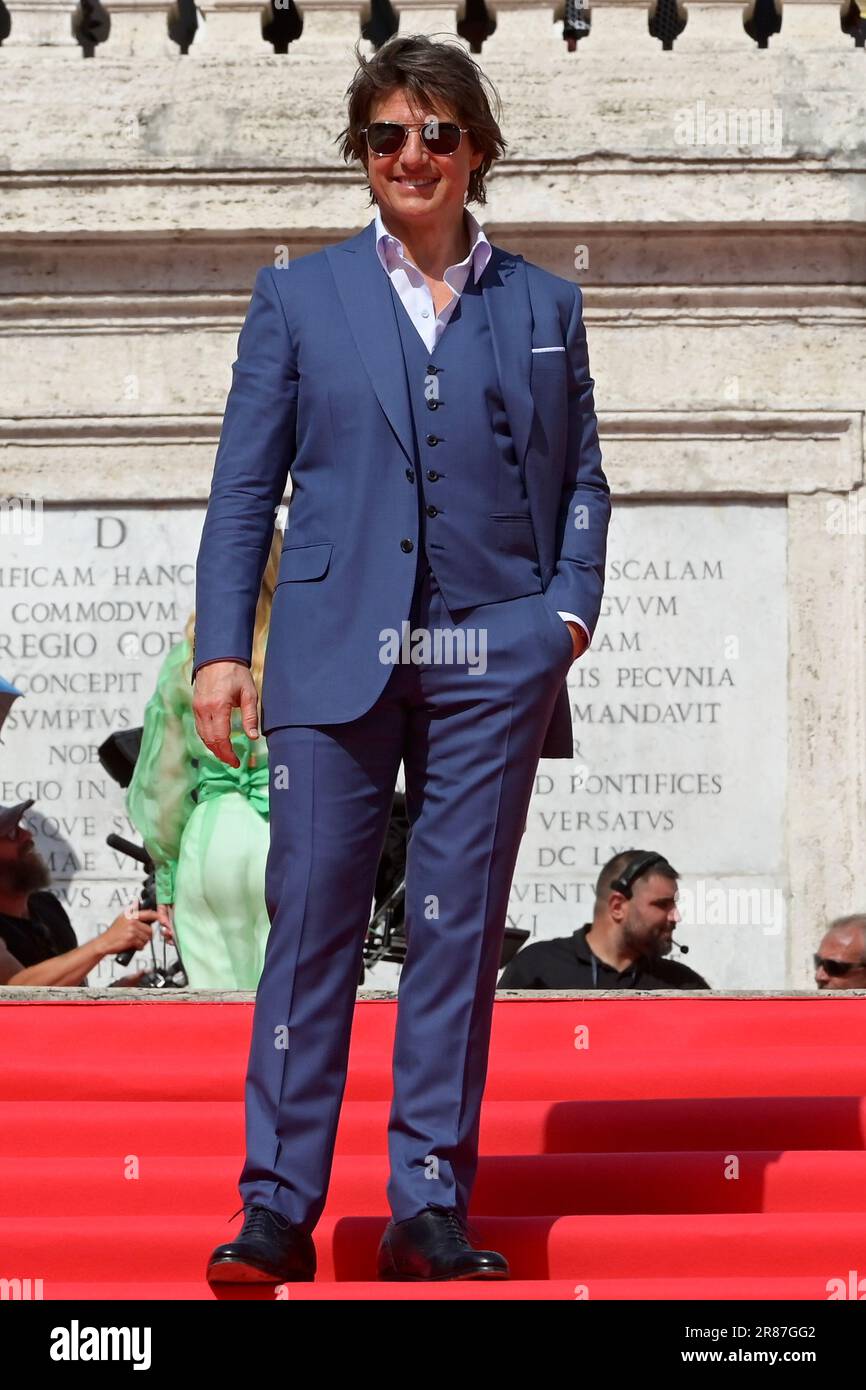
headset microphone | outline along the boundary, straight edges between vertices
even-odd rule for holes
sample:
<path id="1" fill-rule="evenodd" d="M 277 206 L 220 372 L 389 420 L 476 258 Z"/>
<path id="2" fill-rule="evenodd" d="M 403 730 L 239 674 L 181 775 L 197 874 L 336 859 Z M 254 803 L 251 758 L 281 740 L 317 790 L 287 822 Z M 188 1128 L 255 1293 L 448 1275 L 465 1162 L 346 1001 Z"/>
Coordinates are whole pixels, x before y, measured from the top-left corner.
<path id="1" fill-rule="evenodd" d="M 618 878 L 614 879 L 610 885 L 613 890 L 620 892 L 629 899 L 632 897 L 632 886 L 636 878 L 644 874 L 653 866 L 660 865 L 670 868 L 665 856 L 660 854 L 644 853 L 638 855 Z M 689 947 L 675 942 L 671 936 L 672 943 L 676 948 L 678 952 L 684 955 L 688 953 Z"/>

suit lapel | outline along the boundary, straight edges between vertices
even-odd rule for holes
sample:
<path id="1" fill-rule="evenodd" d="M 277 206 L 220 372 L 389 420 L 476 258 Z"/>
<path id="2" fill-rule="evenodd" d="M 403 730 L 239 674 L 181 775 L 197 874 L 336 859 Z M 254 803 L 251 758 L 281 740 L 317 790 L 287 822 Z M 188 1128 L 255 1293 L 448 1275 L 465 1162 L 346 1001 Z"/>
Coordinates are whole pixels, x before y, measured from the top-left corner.
<path id="1" fill-rule="evenodd" d="M 495 246 L 481 281 L 483 300 L 488 317 L 498 377 L 519 468 L 523 473 L 534 409 L 530 380 L 532 315 L 524 260 Z"/>
<path id="2" fill-rule="evenodd" d="M 413 434 L 410 402 L 398 326 L 393 311 L 389 282 L 375 251 L 375 222 L 371 222 L 362 232 L 344 242 L 325 249 L 354 342 L 378 400 L 409 460 L 413 460 Z M 518 462 L 523 471 L 534 407 L 530 390 L 531 336 L 532 315 L 524 260 L 495 246 L 480 283 L 490 329 L 498 376 Z"/>
<path id="3" fill-rule="evenodd" d="M 411 410 L 399 331 L 394 315 L 388 278 L 378 260 L 375 247 L 375 222 L 371 222 L 361 233 L 345 242 L 325 248 L 336 285 L 359 356 L 382 408 L 410 461 L 413 457 L 413 438 Z"/>

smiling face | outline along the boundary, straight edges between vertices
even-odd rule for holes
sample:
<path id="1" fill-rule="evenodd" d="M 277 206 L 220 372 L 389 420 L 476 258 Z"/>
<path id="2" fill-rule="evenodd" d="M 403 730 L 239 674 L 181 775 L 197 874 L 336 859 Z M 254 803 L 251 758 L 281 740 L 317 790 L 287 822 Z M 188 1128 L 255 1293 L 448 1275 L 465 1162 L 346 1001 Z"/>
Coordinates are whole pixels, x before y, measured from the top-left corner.
<path id="1" fill-rule="evenodd" d="M 392 156 L 377 156 L 368 150 L 366 160 L 369 183 L 386 225 L 393 227 L 428 229 L 440 225 L 444 227 L 458 222 L 462 216 L 470 174 L 482 162 L 483 153 L 475 148 L 468 132 L 462 136 L 459 147 L 453 155 L 434 155 L 429 152 L 423 142 L 420 130 L 411 130 L 400 152 Z M 379 120 L 393 120 L 407 124 L 423 122 L 433 116 L 463 125 L 455 113 L 444 107 L 419 105 L 402 88 L 389 93 L 374 103 L 370 113 L 369 123 Z"/>

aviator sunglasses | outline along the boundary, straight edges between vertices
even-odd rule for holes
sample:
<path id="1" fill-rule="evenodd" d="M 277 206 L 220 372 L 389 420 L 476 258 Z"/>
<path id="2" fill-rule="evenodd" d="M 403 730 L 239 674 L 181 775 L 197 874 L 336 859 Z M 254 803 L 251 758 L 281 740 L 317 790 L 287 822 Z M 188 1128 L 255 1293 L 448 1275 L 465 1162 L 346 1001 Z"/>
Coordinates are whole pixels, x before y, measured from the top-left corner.
<path id="1" fill-rule="evenodd" d="M 408 125 L 393 121 L 376 121 L 361 130 L 366 135 L 368 147 L 373 154 L 379 157 L 396 155 L 402 148 L 411 129 L 420 129 L 422 140 L 427 150 L 433 155 L 452 155 L 458 149 L 462 136 L 470 128 L 461 128 L 456 123 L 431 117 L 425 122 Z"/>

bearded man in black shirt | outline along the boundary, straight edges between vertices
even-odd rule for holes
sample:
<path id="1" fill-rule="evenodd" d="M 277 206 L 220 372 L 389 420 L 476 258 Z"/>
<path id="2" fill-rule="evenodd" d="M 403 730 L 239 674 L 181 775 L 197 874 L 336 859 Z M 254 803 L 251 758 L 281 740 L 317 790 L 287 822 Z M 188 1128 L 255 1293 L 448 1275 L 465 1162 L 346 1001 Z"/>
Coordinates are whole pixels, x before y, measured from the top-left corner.
<path id="1" fill-rule="evenodd" d="M 603 867 L 597 883 L 593 921 L 582 926 L 570 936 L 534 942 L 523 948 L 510 962 L 499 979 L 497 989 L 611 990 L 616 989 L 661 990 L 706 990 L 711 987 L 699 974 L 678 962 L 665 959 L 674 946 L 673 933 L 680 918 L 675 904 L 678 873 L 661 854 L 630 849 L 615 856 Z"/>
<path id="2" fill-rule="evenodd" d="M 102 958 L 132 948 L 139 951 L 149 943 L 157 913 L 140 908 L 132 917 L 123 911 L 107 929 L 80 947 L 72 924 L 60 900 L 49 890 L 51 876 L 49 867 L 36 848 L 34 835 L 21 818 L 36 803 L 31 799 L 13 806 L 0 806 L 0 985 L 25 986 L 76 986 L 88 984 L 87 974 Z M 145 973 L 141 970 L 111 983 L 134 987 Z"/>

